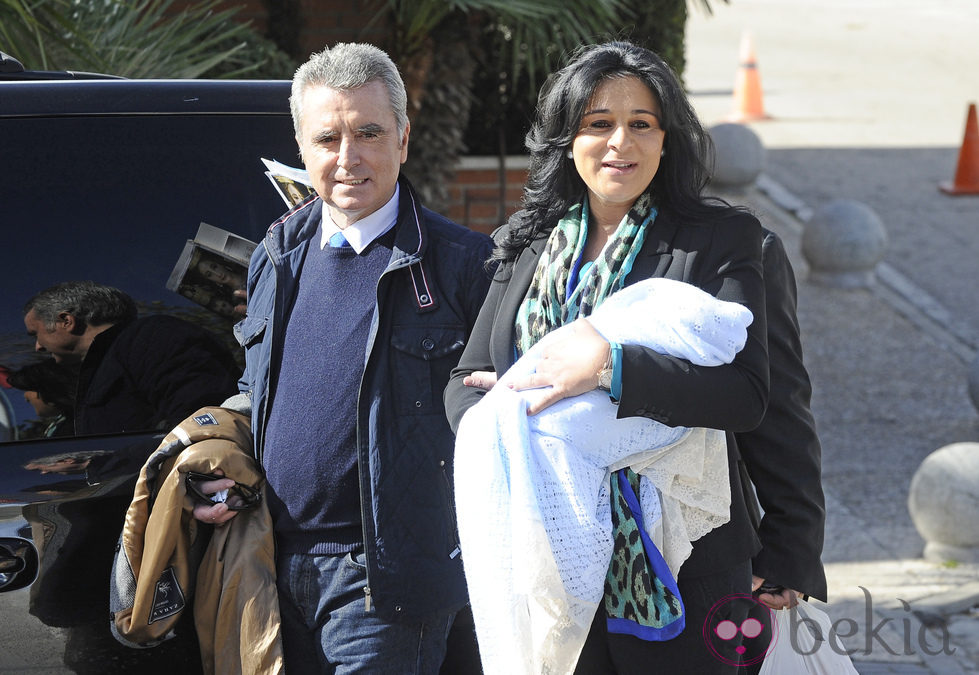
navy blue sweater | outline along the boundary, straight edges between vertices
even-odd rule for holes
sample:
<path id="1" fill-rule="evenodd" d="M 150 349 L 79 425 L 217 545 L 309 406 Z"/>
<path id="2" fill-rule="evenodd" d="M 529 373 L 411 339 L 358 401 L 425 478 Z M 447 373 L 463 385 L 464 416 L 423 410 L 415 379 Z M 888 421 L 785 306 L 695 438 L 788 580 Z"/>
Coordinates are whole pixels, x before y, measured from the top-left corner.
<path id="1" fill-rule="evenodd" d="M 287 320 L 280 368 L 274 387 L 263 458 L 268 480 L 268 500 L 280 549 L 289 553 L 340 554 L 362 547 L 362 533 L 355 428 L 357 397 L 364 366 L 368 333 L 375 305 L 377 282 L 392 255 L 393 231 L 377 239 L 358 256 L 350 247 L 320 249 L 316 241 L 311 244 L 302 267 L 295 298 Z"/>

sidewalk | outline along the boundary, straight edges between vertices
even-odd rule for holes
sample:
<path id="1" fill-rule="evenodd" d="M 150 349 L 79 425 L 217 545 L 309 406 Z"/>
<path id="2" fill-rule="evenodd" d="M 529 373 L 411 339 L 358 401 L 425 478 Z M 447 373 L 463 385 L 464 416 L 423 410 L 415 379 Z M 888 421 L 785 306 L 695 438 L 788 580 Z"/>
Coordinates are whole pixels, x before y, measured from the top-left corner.
<path id="1" fill-rule="evenodd" d="M 829 583 L 829 612 L 846 646 L 861 674 L 896 673 L 947 674 L 979 672 L 979 565 L 935 563 L 921 559 L 924 543 L 911 522 L 907 502 L 911 478 L 927 455 L 950 443 L 979 441 L 979 416 L 967 393 L 967 377 L 979 347 L 979 305 L 975 301 L 979 255 L 979 197 L 947 197 L 936 187 L 953 176 L 969 101 L 979 100 L 979 85 L 974 66 L 979 60 L 979 5 L 971 0 L 888 0 L 714 0 L 712 17 L 692 8 L 688 25 L 686 82 L 695 108 L 706 127 L 722 122 L 734 107 L 732 93 L 742 35 L 751 34 L 769 120 L 749 124 L 766 147 L 767 167 L 755 186 L 728 199 L 751 207 L 766 226 L 782 235 L 799 280 L 799 314 L 806 360 L 813 382 L 813 409 L 823 449 L 823 481 L 828 509 L 824 557 Z M 799 244 L 806 220 L 814 210 L 836 198 L 856 199 L 871 207 L 883 221 L 890 239 L 873 288 L 847 291 L 809 283 Z"/>
<path id="2" fill-rule="evenodd" d="M 789 206 L 795 206 L 768 176 L 743 193 L 724 193 L 725 199 L 751 207 L 766 225 L 784 239 L 799 281 L 800 313 L 806 358 L 814 384 L 813 406 L 824 449 L 824 485 L 827 511 L 826 544 L 823 557 L 829 584 L 829 606 L 815 603 L 829 613 L 859 672 L 865 675 L 888 673 L 950 674 L 979 672 L 979 614 L 968 607 L 979 603 L 979 565 L 941 565 L 920 558 L 923 543 L 910 522 L 906 502 L 913 461 L 896 459 L 905 431 L 897 422 L 904 416 L 899 407 L 917 401 L 919 409 L 913 419 L 932 416 L 931 400 L 938 391 L 944 399 L 964 396 L 959 387 L 949 387 L 948 374 L 961 370 L 961 361 L 953 349 L 958 339 L 916 308 L 913 284 L 902 288 L 910 297 L 903 296 L 881 282 L 871 289 L 847 291 L 810 284 L 799 244 L 804 223 L 768 195 L 772 193 Z M 890 517 L 874 518 L 848 507 L 837 495 L 853 488 L 861 491 L 866 498 L 879 502 Z M 966 397 L 954 404 L 962 418 L 976 417 Z M 908 346 L 929 355 L 924 360 L 908 353 Z M 879 477 L 895 472 L 907 474 L 898 479 Z"/>

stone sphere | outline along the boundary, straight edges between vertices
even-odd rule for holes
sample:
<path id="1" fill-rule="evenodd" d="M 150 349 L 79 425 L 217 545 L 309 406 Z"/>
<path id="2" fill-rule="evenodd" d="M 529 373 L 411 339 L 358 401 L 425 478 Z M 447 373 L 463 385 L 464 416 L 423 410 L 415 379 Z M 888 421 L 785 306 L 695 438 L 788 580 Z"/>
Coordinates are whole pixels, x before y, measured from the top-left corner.
<path id="1" fill-rule="evenodd" d="M 810 280 L 827 285 L 843 287 L 859 287 L 871 285 L 874 280 L 874 268 L 883 257 L 887 243 L 887 233 L 881 220 L 871 208 L 860 202 L 848 199 L 839 199 L 831 201 L 815 210 L 803 230 L 801 250 L 810 267 Z"/>
<path id="2" fill-rule="evenodd" d="M 758 136 L 747 126 L 734 123 L 721 123 L 707 129 L 715 146 L 715 161 L 711 182 L 719 186 L 743 187 L 753 184 L 765 167 L 765 150 Z"/>
<path id="3" fill-rule="evenodd" d="M 926 542 L 924 557 L 931 560 L 956 560 L 960 562 L 979 562 L 979 443 L 961 442 L 942 447 L 925 458 L 912 478 L 908 501 L 909 512 L 916 529 Z"/>
<path id="4" fill-rule="evenodd" d="M 968 375 L 968 391 L 971 401 L 978 411 L 979 409 L 979 356 L 977 356 L 970 365 Z"/>

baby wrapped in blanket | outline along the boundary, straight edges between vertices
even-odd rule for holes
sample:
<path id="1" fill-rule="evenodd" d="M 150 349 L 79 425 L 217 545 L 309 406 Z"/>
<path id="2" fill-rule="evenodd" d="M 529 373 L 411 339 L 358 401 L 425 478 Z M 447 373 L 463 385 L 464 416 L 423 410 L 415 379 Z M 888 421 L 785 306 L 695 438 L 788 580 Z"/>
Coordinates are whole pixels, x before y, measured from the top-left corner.
<path id="1" fill-rule="evenodd" d="M 640 475 L 640 500 L 644 525 L 674 576 L 692 548 L 690 543 L 729 519 L 730 491 L 723 431 L 669 427 L 642 417 L 616 419 L 617 408 L 601 389 L 561 400 L 531 418 L 525 410 L 540 390 L 511 391 L 506 384 L 513 379 L 533 372 L 544 346 L 560 331 L 553 331 L 522 356 L 463 418 L 457 434 L 454 476 L 459 534 L 484 673 L 571 673 L 603 593 L 604 582 L 613 550 L 609 482 L 610 472 L 629 466 Z M 608 341 L 642 346 L 707 367 L 730 363 L 745 344 L 752 313 L 737 303 L 721 301 L 690 284 L 664 279 L 647 279 L 610 295 L 587 319 Z"/>

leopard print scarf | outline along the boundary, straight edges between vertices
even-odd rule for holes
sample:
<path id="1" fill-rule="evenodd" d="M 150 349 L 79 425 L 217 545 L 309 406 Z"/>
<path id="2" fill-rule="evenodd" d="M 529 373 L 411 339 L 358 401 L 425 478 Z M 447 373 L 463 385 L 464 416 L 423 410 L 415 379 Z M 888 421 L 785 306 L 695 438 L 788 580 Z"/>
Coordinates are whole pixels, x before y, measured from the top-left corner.
<path id="1" fill-rule="evenodd" d="M 614 543 L 613 554 L 604 585 L 604 600 L 608 632 L 632 635 L 647 641 L 664 641 L 678 636 L 685 627 L 685 611 L 676 582 L 662 555 L 647 534 L 639 502 L 639 476 L 629 467 L 611 474 L 611 509 Z"/>
<path id="2" fill-rule="evenodd" d="M 633 205 L 590 268 L 571 286 L 578 275 L 588 232 L 588 199 L 571 207 L 551 232 L 527 293 L 518 311 L 515 326 L 515 347 L 518 358 L 547 333 L 582 316 L 588 316 L 607 297 L 622 287 L 657 213 L 648 195 L 643 195 Z M 615 546 L 606 581 L 604 602 L 610 632 L 630 634 L 645 640 L 666 640 L 675 637 L 685 627 L 683 606 L 674 580 L 662 557 L 644 532 L 638 500 L 638 476 L 627 468 L 611 475 L 612 512 Z"/>
<path id="3" fill-rule="evenodd" d="M 573 288 L 569 288 L 569 280 L 573 280 L 577 275 L 588 232 L 588 199 L 572 206 L 551 232 L 535 271 L 531 285 L 518 311 L 515 326 L 515 344 L 518 357 L 527 351 L 547 333 L 574 320 L 580 316 L 588 316 L 608 295 L 621 288 L 643 243 L 646 231 L 653 221 L 657 213 L 648 195 L 643 194 L 636 202 L 620 223 L 596 260 Z"/>

